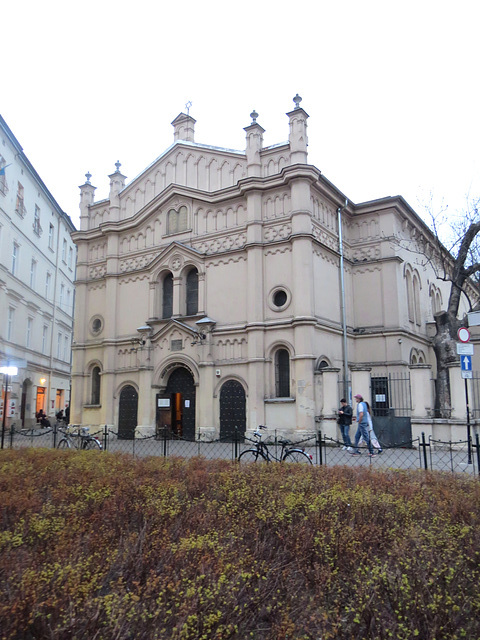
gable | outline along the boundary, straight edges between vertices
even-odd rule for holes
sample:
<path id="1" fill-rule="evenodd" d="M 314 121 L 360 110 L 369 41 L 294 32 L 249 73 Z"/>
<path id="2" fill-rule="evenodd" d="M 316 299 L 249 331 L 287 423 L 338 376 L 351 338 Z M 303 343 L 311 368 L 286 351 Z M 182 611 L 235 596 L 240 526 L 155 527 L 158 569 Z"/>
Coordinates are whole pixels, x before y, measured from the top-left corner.
<path id="1" fill-rule="evenodd" d="M 171 184 L 185 186 L 207 192 L 212 192 L 232 186 L 247 175 L 246 158 L 243 153 L 203 146 L 183 141 L 175 144 L 171 147 L 127 186 L 120 192 L 120 219 L 126 219 L 133 216 L 167 188 Z"/>

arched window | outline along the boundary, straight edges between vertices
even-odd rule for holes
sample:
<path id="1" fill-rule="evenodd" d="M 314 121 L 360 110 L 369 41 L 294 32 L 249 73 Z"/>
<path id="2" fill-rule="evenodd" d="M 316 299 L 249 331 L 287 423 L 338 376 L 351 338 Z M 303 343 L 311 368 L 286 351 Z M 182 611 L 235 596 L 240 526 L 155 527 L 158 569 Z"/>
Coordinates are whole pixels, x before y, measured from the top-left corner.
<path id="1" fill-rule="evenodd" d="M 170 318 L 173 313 L 173 276 L 170 272 L 164 278 L 162 284 L 162 318 Z"/>
<path id="2" fill-rule="evenodd" d="M 186 283 L 186 316 L 195 315 L 198 311 L 198 272 L 196 268 L 192 268 L 187 274 Z"/>
<path id="3" fill-rule="evenodd" d="M 407 270 L 406 277 L 407 298 L 408 318 L 409 322 L 414 322 L 414 297 L 412 277 L 411 272 Z"/>
<path id="4" fill-rule="evenodd" d="M 278 349 L 275 354 L 275 393 L 276 397 L 290 397 L 290 360 L 288 351 L 285 349 Z"/>
<path id="5" fill-rule="evenodd" d="M 415 320 L 416 324 L 420 326 L 421 324 L 420 300 L 420 282 L 417 274 L 414 274 L 413 281 L 413 286 L 414 306 Z"/>
<path id="6" fill-rule="evenodd" d="M 100 367 L 96 366 L 92 368 L 91 377 L 91 405 L 100 405 L 100 390 L 101 386 L 100 381 L 101 381 L 100 374 Z"/>

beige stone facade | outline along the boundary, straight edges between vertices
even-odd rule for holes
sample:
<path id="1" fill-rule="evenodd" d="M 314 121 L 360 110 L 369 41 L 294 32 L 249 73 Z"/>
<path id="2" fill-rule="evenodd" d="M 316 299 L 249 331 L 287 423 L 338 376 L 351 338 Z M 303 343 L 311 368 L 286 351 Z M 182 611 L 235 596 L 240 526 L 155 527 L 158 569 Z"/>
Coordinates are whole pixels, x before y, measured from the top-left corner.
<path id="1" fill-rule="evenodd" d="M 70 381 L 76 251 L 70 235 L 76 229 L 69 216 L 63 211 L 26 156 L 22 147 L 4 119 L 0 115 L 0 366 L 16 366 L 17 374 L 9 378 L 8 391 L 6 395 L 4 375 L 0 406 L 1 427 L 29 428 L 36 425 L 36 414 L 41 408 L 53 422 L 56 413 L 66 408 L 70 400 Z M 3 409 L 7 394 L 7 410 L 3 426 Z"/>
<path id="2" fill-rule="evenodd" d="M 296 95 L 294 109 L 288 113 L 289 141 L 264 148 L 263 130 L 254 111 L 246 132 L 246 150 L 236 151 L 194 142 L 195 119 L 182 113 L 173 121 L 174 143 L 128 185 L 118 163 L 110 177 L 110 198 L 96 203 L 89 174 L 81 190 L 81 229 L 72 236 L 78 249 L 71 422 L 93 425 L 112 425 L 123 438 L 152 434 L 165 427 L 184 437 L 230 437 L 234 429 L 248 433 L 262 423 L 278 433 L 299 437 L 320 430 L 336 435 L 335 413 L 345 388 L 364 394 L 378 412 L 409 416 L 416 430 L 432 428 L 434 358 L 429 339 L 434 314 L 447 301 L 448 285 L 437 278 L 434 267 L 423 255 L 432 238 L 428 228 L 400 196 L 354 205 L 307 160 L 307 114 Z M 459 421 L 463 419 L 462 406 L 457 406 Z M 343 243 L 338 242 L 340 219 Z"/>

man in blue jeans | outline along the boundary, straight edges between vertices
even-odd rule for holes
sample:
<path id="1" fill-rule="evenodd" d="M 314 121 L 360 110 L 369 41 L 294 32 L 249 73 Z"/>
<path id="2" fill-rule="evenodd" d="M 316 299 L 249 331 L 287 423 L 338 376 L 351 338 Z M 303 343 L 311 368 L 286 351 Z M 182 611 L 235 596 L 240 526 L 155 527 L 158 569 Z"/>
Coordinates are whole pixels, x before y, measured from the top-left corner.
<path id="1" fill-rule="evenodd" d="M 350 427 L 352 420 L 353 411 L 351 406 L 347 402 L 345 398 L 342 398 L 340 401 L 341 405 L 338 414 L 338 422 L 342 436 L 343 441 L 344 445 L 343 445 L 342 449 L 352 453 L 352 445 L 349 433 Z"/>
<path id="2" fill-rule="evenodd" d="M 358 394 L 354 396 L 357 403 L 356 413 L 357 425 L 357 430 L 355 436 L 355 448 L 352 455 L 362 455 L 358 447 L 361 436 L 367 444 L 370 456 L 374 455 L 373 447 L 370 438 L 368 426 L 368 409 L 366 404 L 363 399 L 362 395 Z"/>

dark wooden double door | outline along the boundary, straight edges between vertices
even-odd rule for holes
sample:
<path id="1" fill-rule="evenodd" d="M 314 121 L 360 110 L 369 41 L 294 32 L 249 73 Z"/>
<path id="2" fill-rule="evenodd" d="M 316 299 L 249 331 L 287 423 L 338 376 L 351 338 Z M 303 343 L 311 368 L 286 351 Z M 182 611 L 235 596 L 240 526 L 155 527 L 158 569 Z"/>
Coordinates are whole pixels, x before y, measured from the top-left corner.
<path id="1" fill-rule="evenodd" d="M 164 392 L 157 395 L 156 425 L 158 434 L 166 434 L 188 440 L 195 440 L 195 407 L 196 395 L 193 375 L 186 368 L 180 367 L 172 372 L 168 380 L 167 386 Z"/>

